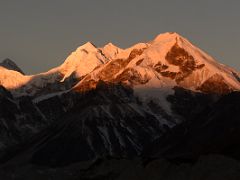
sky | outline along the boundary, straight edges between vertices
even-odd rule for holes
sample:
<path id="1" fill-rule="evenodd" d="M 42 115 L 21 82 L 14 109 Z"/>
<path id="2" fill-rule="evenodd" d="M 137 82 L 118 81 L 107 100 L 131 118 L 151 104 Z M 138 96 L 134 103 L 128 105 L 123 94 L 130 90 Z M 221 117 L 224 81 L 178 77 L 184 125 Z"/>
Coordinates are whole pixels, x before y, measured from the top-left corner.
<path id="1" fill-rule="evenodd" d="M 110 42 L 122 48 L 126 48 L 138 42 L 147 42 L 151 40 L 160 33 L 169 32 L 177 32 L 186 38 L 222 63 L 229 65 L 240 71 L 240 61 L 239 57 L 240 47 L 240 0 L 147 0 L 50 0 L 0 0 L 0 60 L 7 58 L 13 59 L 25 73 L 30 74 L 46 71 L 63 63 L 67 56 L 79 46 L 88 41 L 92 42 L 99 47 Z"/>

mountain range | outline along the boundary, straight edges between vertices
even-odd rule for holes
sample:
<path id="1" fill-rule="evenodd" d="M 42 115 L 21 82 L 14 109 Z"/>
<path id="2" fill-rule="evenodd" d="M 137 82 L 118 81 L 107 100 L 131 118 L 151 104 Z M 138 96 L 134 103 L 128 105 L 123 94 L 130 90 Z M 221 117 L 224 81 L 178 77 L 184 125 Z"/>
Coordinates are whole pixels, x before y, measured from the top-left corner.
<path id="1" fill-rule="evenodd" d="M 127 49 L 122 49 L 110 43 L 100 48 L 89 42 L 81 46 L 67 57 L 63 64 L 48 71 L 34 75 L 26 75 L 14 62 L 9 59 L 4 60 L 0 65 L 0 176 L 7 180 L 12 179 L 125 179 L 169 179 L 220 179 L 224 177 L 228 179 L 240 177 L 239 169 L 240 125 L 240 73 L 232 68 L 222 64 L 195 46 L 185 38 L 176 33 L 169 32 L 160 35 L 146 43 L 138 43 Z M 212 169 L 212 159 L 218 163 L 232 169 L 233 172 L 222 171 L 218 168 Z M 205 176 L 198 175 L 205 171 Z"/>

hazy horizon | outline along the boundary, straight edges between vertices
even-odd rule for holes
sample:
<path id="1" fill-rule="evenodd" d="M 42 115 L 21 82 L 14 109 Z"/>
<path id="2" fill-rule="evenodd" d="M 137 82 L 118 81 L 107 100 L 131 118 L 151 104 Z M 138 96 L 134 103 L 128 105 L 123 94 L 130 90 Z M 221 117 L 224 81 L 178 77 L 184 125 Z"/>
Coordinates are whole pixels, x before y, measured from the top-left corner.
<path id="1" fill-rule="evenodd" d="M 63 0 L 47 2 L 24 0 L 20 1 L 8 1 L 0 3 L 0 60 L 7 58 L 12 59 L 25 73 L 30 74 L 46 71 L 63 63 L 67 56 L 79 46 L 88 41 L 92 42 L 99 47 L 110 42 L 122 48 L 126 48 L 138 42 L 147 42 L 151 40 L 160 33 L 171 32 L 176 32 L 183 36 L 220 62 L 232 67 L 239 71 L 240 69 L 240 62 L 238 58 L 240 39 L 239 35 L 240 29 L 240 25 L 238 22 L 240 18 L 240 12 L 239 10 L 240 2 L 236 1 L 232 1 L 214 0 L 210 2 L 206 0 L 194 2 L 189 0 L 182 2 L 174 0 L 165 2 L 157 1 L 153 1 L 133 0 L 129 2 L 104 0 L 100 1 L 79 1 L 75 0 L 63 1 Z"/>

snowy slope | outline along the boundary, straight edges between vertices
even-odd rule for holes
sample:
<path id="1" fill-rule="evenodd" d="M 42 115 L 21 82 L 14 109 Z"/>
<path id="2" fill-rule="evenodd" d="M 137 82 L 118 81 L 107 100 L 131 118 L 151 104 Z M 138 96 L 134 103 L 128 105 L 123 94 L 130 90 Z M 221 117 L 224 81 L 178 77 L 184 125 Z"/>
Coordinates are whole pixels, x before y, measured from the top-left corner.
<path id="1" fill-rule="evenodd" d="M 116 83 L 120 82 L 131 86 L 138 92 L 147 91 L 152 88 L 155 93 L 156 89 L 160 89 L 171 94 L 172 87 L 177 86 L 196 91 L 201 91 L 207 93 L 227 93 L 231 91 L 240 89 L 239 72 L 219 63 L 214 59 L 192 44 L 188 40 L 176 33 L 165 33 L 159 35 L 151 41 L 146 43 L 139 43 L 127 49 L 122 49 L 110 43 L 100 48 L 95 47 L 92 43 L 88 42 L 69 55 L 63 64 L 49 71 L 35 75 L 24 75 L 15 71 L 2 67 L 0 69 L 0 82 L 3 86 L 12 91 L 14 95 L 22 96 L 26 94 L 39 96 L 66 90 L 70 89 L 75 86 L 75 89 L 82 90 L 93 89 L 99 80 Z"/>
<path id="2" fill-rule="evenodd" d="M 14 95 L 19 96 L 28 94 L 29 95 L 34 95 L 36 91 L 40 89 L 45 87 L 47 84 L 55 82 L 58 80 L 59 81 L 61 77 L 60 73 L 54 70 L 48 72 L 35 75 L 24 75 L 18 72 L 13 70 L 9 70 L 3 67 L 0 67 L 0 84 L 12 92 Z"/>
<path id="3" fill-rule="evenodd" d="M 111 59 L 115 59 L 117 54 L 118 54 L 123 51 L 122 49 L 118 47 L 111 43 L 106 44 L 103 48 L 100 48 L 107 58 Z"/>
<path id="4" fill-rule="evenodd" d="M 215 75 L 220 79 L 221 83 L 225 84 L 232 90 L 240 90 L 240 83 L 234 75 L 232 70 L 221 64 L 192 44 L 187 40 L 176 33 L 166 33 L 158 36 L 152 41 L 147 43 L 139 43 L 130 48 L 121 51 L 113 56 L 116 58 L 108 62 L 85 77 L 76 87 L 80 87 L 82 83 L 86 85 L 86 81 L 94 80 L 95 81 L 102 80 L 112 82 L 123 82 L 132 86 L 135 88 L 147 88 L 172 87 L 177 85 L 192 90 L 199 90 L 202 84 Z"/>
<path id="5" fill-rule="evenodd" d="M 73 73 L 75 73 L 76 77 L 80 77 L 85 75 L 89 73 L 96 67 L 107 62 L 108 60 L 102 52 L 101 50 L 96 48 L 92 43 L 88 42 L 87 43 L 79 47 L 76 51 L 71 54 L 59 68 L 59 70 L 64 76 L 63 80 L 68 77 Z"/>
<path id="6" fill-rule="evenodd" d="M 25 76 L 19 72 L 12 70 L 7 69 L 1 66 L 0 67 L 0 84 L 6 88 L 10 90 L 17 88 L 21 86 L 22 86 L 27 83 L 30 79 L 28 76 Z"/>
<path id="7" fill-rule="evenodd" d="M 105 47 L 105 51 L 109 48 L 111 60 L 104 64 L 87 75 L 73 88 L 76 91 L 87 91 L 95 88 L 99 81 L 103 81 L 116 84 L 120 83 L 131 87 L 135 93 L 146 106 L 152 101 L 161 107 L 168 115 L 172 115 L 171 104 L 167 101 L 167 97 L 174 94 L 173 87 L 177 86 L 196 91 L 207 93 L 225 94 L 235 90 L 240 90 L 240 85 L 239 81 L 233 73 L 233 70 L 219 63 L 201 50 L 196 47 L 187 40 L 176 33 L 167 33 L 159 35 L 153 40 L 147 43 L 139 43 L 127 49 L 119 49 L 110 44 Z"/>
<path id="8" fill-rule="evenodd" d="M 22 70 L 11 60 L 7 58 L 8 59 L 3 60 L 0 64 L 0 66 L 7 68 L 7 69 L 17 71 L 21 73 L 22 74 L 24 74 Z"/>
<path id="9" fill-rule="evenodd" d="M 165 33 L 146 43 L 139 43 L 127 49 L 121 49 L 110 43 L 103 47 L 97 49 L 92 43 L 87 43 L 79 48 L 69 56 L 63 64 L 45 73 L 25 76 L 18 72 L 0 67 L 0 81 L 2 85 L 18 96 L 28 94 L 33 96 L 7 98 L 8 102 L 4 97 L 6 93 L 0 94 L 1 115 L 5 115 L 6 110 L 7 116 L 2 119 L 0 126 L 6 127 L 6 133 L 18 130 L 18 126 L 12 130 L 7 128 L 12 126 L 5 125 L 5 121 L 14 125 L 23 124 L 23 128 L 30 131 L 29 136 L 40 129 L 42 125 L 47 124 L 45 120 L 51 123 L 51 127 L 43 131 L 30 142 L 30 149 L 25 152 L 32 162 L 48 165 L 62 165 L 79 161 L 84 161 L 106 156 L 121 157 L 132 157 L 140 154 L 149 143 L 169 131 L 173 126 L 184 121 L 197 119 L 196 117 L 205 117 L 206 107 L 211 109 L 220 96 L 215 94 L 223 94 L 240 89 L 238 72 L 221 64 L 176 33 Z M 22 108 L 15 107 L 16 113 L 11 102 L 16 100 L 22 104 Z M 225 108 L 228 113 L 234 112 L 236 108 Z M 35 121 L 34 114 L 39 115 L 39 123 Z M 210 122 L 212 115 L 204 121 Z M 29 122 L 26 120 L 31 120 L 32 125 L 28 127 Z M 21 114 L 25 119 L 18 118 Z M 237 106 L 238 99 L 234 97 Z M 35 108 L 29 112 L 30 107 Z M 22 137 L 27 137 L 24 132 Z M 1 144 L 7 147 L 5 142 Z M 16 114 L 16 118 L 11 115 Z M 7 143 L 10 138 L 6 138 Z M 5 106 L 7 101 L 9 105 Z"/>
<path id="10" fill-rule="evenodd" d="M 63 84 L 70 79 L 79 79 L 83 76 L 91 72 L 95 68 L 100 65 L 104 63 L 109 60 L 105 56 L 100 49 L 97 49 L 94 45 L 88 42 L 82 46 L 81 46 L 66 59 L 63 64 L 57 67 L 46 72 L 34 75 L 24 75 L 18 72 L 2 67 L 0 67 L 0 83 L 6 88 L 12 91 L 15 96 L 19 96 L 28 94 L 29 95 L 34 95 L 37 93 L 41 94 L 40 90 L 47 87 L 45 86 L 55 86 L 50 88 L 49 93 L 52 93 L 50 89 L 54 89 L 54 92 L 60 90 L 58 91 L 67 90 L 63 86 L 58 84 Z M 68 86 L 73 86 L 75 83 L 71 84 Z M 46 92 L 43 93 L 46 94 Z"/>

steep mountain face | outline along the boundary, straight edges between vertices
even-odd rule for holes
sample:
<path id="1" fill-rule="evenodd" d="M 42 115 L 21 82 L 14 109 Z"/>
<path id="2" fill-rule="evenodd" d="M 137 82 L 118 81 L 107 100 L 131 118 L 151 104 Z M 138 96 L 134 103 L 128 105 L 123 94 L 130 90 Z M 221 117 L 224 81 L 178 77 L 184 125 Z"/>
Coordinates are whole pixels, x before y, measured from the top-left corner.
<path id="1" fill-rule="evenodd" d="M 11 70 L 8 69 L 2 66 L 0 66 L 0 85 L 1 85 L 8 89 L 8 90 L 12 90 L 21 86 L 22 85 L 23 85 L 28 82 L 28 78 L 24 76 L 24 75 L 19 72 Z"/>
<path id="2" fill-rule="evenodd" d="M 161 137 L 145 144 L 144 151 L 136 158 L 132 159 L 134 153 L 127 150 L 134 149 L 131 143 L 135 142 L 140 137 L 134 137 L 132 133 L 139 134 L 140 136 L 144 134 L 143 138 L 152 139 L 147 136 L 148 132 L 154 133 L 152 127 L 157 130 L 157 124 L 151 124 L 152 119 L 144 118 L 143 123 L 139 115 L 134 118 L 136 114 L 132 111 L 133 115 L 120 120 L 125 125 L 129 123 L 131 131 L 127 131 L 129 127 L 116 125 L 116 118 L 113 122 L 105 115 L 95 116 L 96 110 L 99 102 L 104 107 L 110 99 L 117 99 L 116 106 L 127 105 L 131 99 L 125 99 L 126 93 L 128 97 L 131 92 L 128 88 L 119 94 L 120 87 L 110 91 L 106 86 L 99 87 L 98 85 L 96 90 L 82 97 L 75 93 L 74 99 L 79 102 L 84 101 L 72 109 L 70 114 L 64 116 L 52 127 L 43 131 L 25 145 L 25 150 L 20 152 L 17 156 L 0 168 L 1 177 L 7 180 L 16 178 L 29 179 L 71 179 L 157 179 L 175 179 L 179 180 L 186 179 L 192 180 L 193 179 L 205 180 L 210 179 L 237 179 L 240 177 L 239 170 L 239 120 L 239 92 L 234 92 L 224 96 L 212 103 L 212 96 L 185 90 L 180 88 L 175 88 L 175 94 L 169 97 L 169 101 L 174 103 L 173 109 L 186 118 L 185 122 L 171 129 L 165 127 Z M 88 112 L 88 120 L 81 121 L 80 117 L 86 116 L 85 109 L 89 109 L 88 104 L 95 103 L 94 109 L 91 113 L 92 115 Z M 99 153 L 94 161 L 89 161 L 97 151 Z M 118 96 L 114 97 L 111 91 L 117 92 Z M 117 129 L 117 134 L 115 127 L 121 127 L 121 130 Z M 119 110 L 111 114 L 113 117 Z M 83 109 L 82 114 L 78 109 Z M 127 138 L 132 141 L 124 141 Z M 141 142 L 145 142 L 142 138 Z M 110 152 L 111 156 L 107 156 Z M 103 117 L 104 119 L 96 117 Z M 188 107 L 184 104 L 187 103 Z"/>
<path id="3" fill-rule="evenodd" d="M 185 162 L 189 161 L 193 162 L 197 160 L 201 155 L 216 154 L 220 154 L 239 160 L 240 158 L 239 150 L 240 146 L 239 140 L 240 140 L 239 128 L 240 128 L 239 120 L 240 104 L 239 106 L 240 98 L 240 92 L 233 92 L 227 95 L 226 95 L 221 98 L 215 103 L 210 106 L 208 106 L 205 110 L 198 113 L 191 117 L 192 121 L 187 121 L 183 123 L 176 126 L 160 138 L 154 141 L 150 146 L 145 149 L 144 156 L 147 157 L 164 157 L 173 161 L 180 162 Z"/>
<path id="4" fill-rule="evenodd" d="M 220 64 L 211 57 L 193 45 L 187 40 L 176 33 L 166 33 L 158 36 L 152 41 L 145 43 L 139 43 L 127 49 L 121 49 L 110 43 L 101 48 L 95 47 L 92 43 L 88 42 L 80 47 L 67 58 L 63 64 L 47 72 L 35 75 L 25 76 L 23 74 L 10 71 L 9 69 L 17 70 L 21 72 L 13 62 L 8 60 L 4 61 L 11 68 L 0 68 L 1 73 L 0 82 L 6 88 L 12 91 L 13 95 L 19 96 L 28 94 L 35 97 L 67 90 L 73 88 L 78 91 L 84 91 L 95 87 L 99 80 L 107 82 L 116 83 L 120 82 L 132 86 L 138 93 L 141 89 L 154 88 L 161 88 L 171 89 L 175 86 L 179 86 L 188 89 L 196 91 L 201 91 L 205 93 L 212 93 L 225 94 L 240 89 L 239 76 L 239 72 Z"/>
<path id="5" fill-rule="evenodd" d="M 146 146 L 150 146 L 150 142 L 154 141 L 167 132 L 175 125 L 183 121 L 190 121 L 196 116 L 204 112 L 207 107 L 213 105 L 219 97 L 211 95 L 204 95 L 200 93 L 196 93 L 180 88 L 174 88 L 174 94 L 167 98 L 172 108 L 172 114 L 170 115 L 160 106 L 152 101 L 147 104 L 142 103 L 133 93 L 131 88 L 113 84 L 107 84 L 100 82 L 94 90 L 87 92 L 83 94 L 68 92 L 64 96 L 52 97 L 52 101 L 47 99 L 36 104 L 45 115 L 49 119 L 56 122 L 53 127 L 39 135 L 40 139 L 38 139 L 34 152 L 30 151 L 25 152 L 30 156 L 30 161 L 34 163 L 49 166 L 56 166 L 69 164 L 80 161 L 87 161 L 107 156 L 113 157 L 124 158 L 134 157 L 140 155 Z M 53 104 L 58 104 L 57 107 L 51 108 Z M 64 108 L 67 113 L 62 113 Z M 60 148 L 64 144 L 64 148 Z M 57 115 L 58 111 L 61 114 Z M 51 115 L 55 112 L 54 116 Z M 41 142 L 39 146 L 38 142 Z"/>
<path id="6" fill-rule="evenodd" d="M 139 43 L 127 49 L 121 49 L 110 43 L 99 49 L 89 42 L 80 47 L 67 58 L 63 64 L 47 72 L 35 75 L 25 75 L 5 67 L 0 67 L 0 126 L 1 130 L 0 139 L 1 161 L 7 163 L 2 167 L 18 167 L 18 162 L 26 168 L 31 166 L 37 175 L 42 170 L 39 166 L 46 168 L 42 174 L 55 173 L 48 171 L 50 167 L 68 166 L 79 162 L 93 165 L 80 174 L 86 175 L 86 179 L 91 179 L 90 172 L 100 171 L 106 164 L 115 162 L 113 158 L 117 158 L 122 165 L 120 171 L 126 163 L 124 159 L 139 158 L 126 164 L 133 168 L 136 163 L 145 173 L 149 164 L 160 162 L 161 166 L 178 168 L 174 162 L 181 163 L 197 161 L 198 158 L 211 153 L 218 153 L 238 160 L 239 138 L 239 92 L 240 88 L 239 73 L 232 69 L 219 63 L 176 33 L 166 33 L 158 36 L 153 40 L 147 43 Z M 120 173 L 118 167 L 112 167 L 99 176 L 93 178 L 116 178 L 115 173 Z M 221 159 L 215 158 L 221 162 L 228 161 L 229 157 Z M 71 167 L 64 172 L 73 173 Z M 0 168 L 0 175 L 5 169 Z M 187 167 L 184 171 L 191 171 Z M 156 157 L 156 161 L 151 159 Z"/>
<path id="7" fill-rule="evenodd" d="M 22 97 L 16 100 L 4 87 L 0 86 L 0 130 L 1 128 L 0 135 L 0 157 L 4 156 L 5 150 L 10 147 L 18 144 L 27 140 L 31 135 L 35 134 L 47 126 L 48 122 L 44 115 L 42 114 L 37 106 L 35 106 L 29 97 Z"/>
<path id="8" fill-rule="evenodd" d="M 79 161 L 83 161 L 95 159 L 102 156 L 129 157 L 134 156 L 140 153 L 145 145 L 149 143 L 149 139 L 155 139 L 161 135 L 165 131 L 164 126 L 165 118 L 155 114 L 137 103 L 136 99 L 133 95 L 131 89 L 120 86 L 114 86 L 102 84 L 99 84 L 96 90 L 87 93 L 81 96 L 75 95 L 76 103 L 63 117 L 57 119 L 58 123 L 54 127 L 54 133 L 46 133 L 47 138 L 35 152 L 32 157 L 32 163 L 57 166 Z M 64 148 L 61 150 L 58 149 L 63 146 L 61 142 L 64 142 Z M 58 133 L 55 129 L 59 129 Z M 71 157 L 67 156 L 71 153 Z"/>
<path id="9" fill-rule="evenodd" d="M 106 84 L 100 81 L 96 89 L 85 93 L 68 92 L 47 98 L 48 99 L 34 100 L 35 104 L 45 117 L 51 122 L 51 126 L 37 135 L 31 143 L 31 148 L 25 152 L 31 161 L 35 163 L 50 166 L 56 166 L 69 164 L 78 161 L 94 160 L 99 157 L 105 156 L 126 157 L 132 157 L 140 154 L 143 148 L 151 141 L 159 137 L 165 132 L 167 128 L 175 125 L 181 118 L 176 115 L 175 119 L 167 114 L 161 107 L 156 105 L 152 102 L 148 104 L 144 104 L 135 97 L 131 88 L 120 85 L 112 84 Z M 62 147 L 63 143 L 65 148 Z"/>
<path id="10" fill-rule="evenodd" d="M 100 48 L 100 49 L 107 58 L 111 60 L 111 59 L 115 59 L 118 54 L 124 51 L 124 50 L 118 47 L 111 43 L 106 44 L 103 48 Z"/>
<path id="11" fill-rule="evenodd" d="M 216 62 L 214 59 L 207 55 L 199 49 L 193 46 L 189 41 L 175 33 L 167 33 L 158 36 L 152 42 L 139 44 L 125 50 L 117 51 L 118 53 L 114 55 L 114 59 L 108 62 L 91 73 L 89 74 L 81 81 L 75 87 L 76 90 L 86 90 L 86 84 L 93 84 L 100 80 L 108 82 L 121 82 L 130 85 L 136 89 L 143 88 L 149 88 L 153 87 L 157 88 L 179 86 L 187 89 L 209 93 L 216 93 L 221 94 L 230 92 L 234 90 L 239 90 L 240 86 L 238 78 L 232 74 L 235 72 Z"/>
<path id="12" fill-rule="evenodd" d="M 24 75 L 16 71 L 12 71 L 13 68 L 6 68 L 6 66 L 0 67 L 0 82 L 4 87 L 8 89 L 12 92 L 14 96 L 22 96 L 29 95 L 35 97 L 54 93 L 68 90 L 72 88 L 83 76 L 90 72 L 99 65 L 103 64 L 108 61 L 108 58 L 103 54 L 102 50 L 98 49 L 92 44 L 89 42 L 81 46 L 66 59 L 64 63 L 60 66 L 43 73 L 38 74 L 34 75 Z"/>
<path id="13" fill-rule="evenodd" d="M 204 95 L 200 93 L 195 93 L 179 88 L 174 89 L 174 94 L 168 97 L 167 101 L 171 104 L 171 112 L 170 116 L 163 108 L 153 101 L 147 103 L 143 102 L 137 97 L 129 86 L 124 86 L 120 84 L 107 84 L 101 81 L 97 85 L 96 89 L 82 93 L 71 91 L 43 99 L 38 99 L 34 100 L 35 105 L 50 123 L 50 126 L 40 133 L 39 133 L 26 145 L 22 145 L 23 149 L 23 156 L 26 156 L 27 161 L 37 164 L 48 166 L 61 166 L 70 164 L 80 161 L 91 161 L 100 157 L 106 157 L 131 158 L 140 155 L 145 147 L 149 146 L 150 143 L 164 134 L 171 128 L 180 122 L 189 120 L 197 114 L 203 111 L 207 105 L 210 106 L 219 98 L 211 95 Z"/>
<path id="14" fill-rule="evenodd" d="M 14 97 L 19 97 L 29 95 L 34 97 L 35 96 L 45 95 L 47 94 L 66 90 L 68 86 L 68 88 L 72 87 L 76 80 L 74 76 L 69 77 L 69 78 L 65 80 L 67 81 L 61 82 L 63 75 L 54 69 L 49 71 L 49 72 L 36 75 L 24 75 L 16 71 L 5 69 L 7 68 L 1 67 L 0 68 L 0 84 L 6 88 L 6 89 L 10 90 Z"/>
<path id="15" fill-rule="evenodd" d="M 75 73 L 75 76 L 79 78 L 89 73 L 93 70 L 98 66 L 107 62 L 109 60 L 108 59 L 103 52 L 99 49 L 95 47 L 96 46 L 89 42 L 87 42 L 87 43 L 82 46 L 81 46 L 66 59 L 64 63 L 60 66 L 59 70 L 64 76 L 63 80 L 68 77 L 73 73 Z"/>

